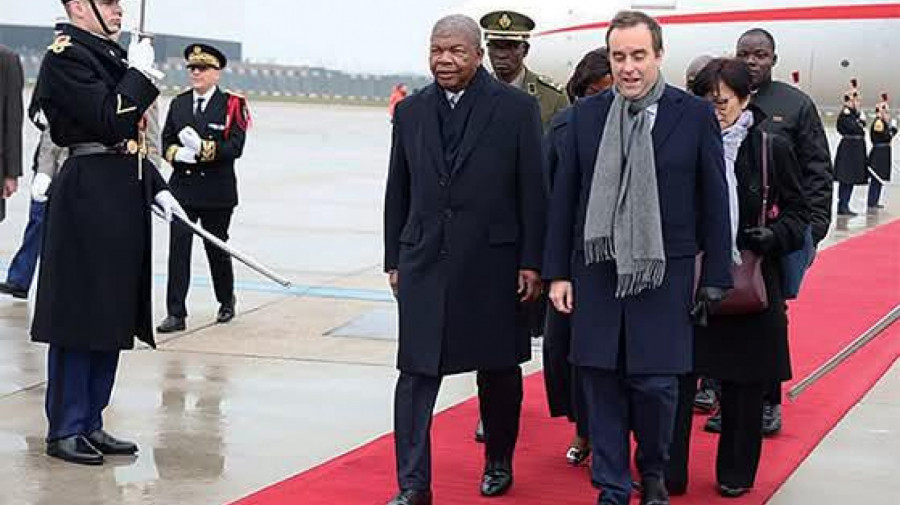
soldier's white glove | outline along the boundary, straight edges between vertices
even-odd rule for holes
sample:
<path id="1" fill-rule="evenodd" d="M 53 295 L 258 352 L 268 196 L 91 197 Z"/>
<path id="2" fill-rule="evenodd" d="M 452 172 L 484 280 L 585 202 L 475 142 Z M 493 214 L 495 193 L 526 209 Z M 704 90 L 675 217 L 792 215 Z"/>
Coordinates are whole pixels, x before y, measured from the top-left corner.
<path id="1" fill-rule="evenodd" d="M 192 126 L 185 127 L 179 132 L 178 137 L 183 146 L 189 148 L 198 153 L 201 151 L 202 140 L 200 136 Z"/>
<path id="2" fill-rule="evenodd" d="M 174 156 L 174 160 L 182 163 L 193 164 L 197 164 L 197 152 L 189 147 L 179 147 L 176 152 Z"/>
<path id="3" fill-rule="evenodd" d="M 165 74 L 154 68 L 155 52 L 150 38 L 141 38 L 136 32 L 132 32 L 128 50 L 128 64 L 130 68 L 134 68 L 142 73 L 149 79 L 154 81 L 163 79 Z"/>
<path id="4" fill-rule="evenodd" d="M 51 177 L 44 173 L 37 173 L 32 180 L 31 193 L 32 200 L 36 202 L 42 203 L 47 201 L 46 193 L 51 183 Z"/>
<path id="5" fill-rule="evenodd" d="M 891 127 L 895 129 L 898 128 L 898 123 L 897 118 L 893 118 L 890 122 Z"/>
<path id="6" fill-rule="evenodd" d="M 174 216 L 178 216 L 187 219 L 187 215 L 175 197 L 168 190 L 164 190 L 156 194 L 154 201 L 160 211 L 156 212 L 161 215 L 167 222 L 172 222 Z"/>

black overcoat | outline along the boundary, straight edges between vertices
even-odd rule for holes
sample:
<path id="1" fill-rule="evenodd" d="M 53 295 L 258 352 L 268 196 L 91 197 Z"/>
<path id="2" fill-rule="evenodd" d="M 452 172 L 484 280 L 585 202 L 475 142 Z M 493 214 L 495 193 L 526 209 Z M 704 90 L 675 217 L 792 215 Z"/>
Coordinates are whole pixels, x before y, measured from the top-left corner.
<path id="1" fill-rule="evenodd" d="M 764 258 L 762 267 L 769 301 L 769 310 L 753 315 L 714 315 L 709 317 L 707 328 L 697 328 L 695 343 L 697 372 L 704 376 L 735 382 L 778 382 L 790 379 L 791 375 L 786 307 L 782 290 L 780 257 L 803 247 L 805 229 L 809 223 L 809 209 L 802 190 L 802 171 L 789 141 L 773 133 L 770 141 L 771 153 L 769 166 L 770 196 L 770 211 L 777 208 L 777 217 L 771 212 L 766 224 L 775 234 L 775 246 Z M 758 226 L 762 197 L 761 185 L 762 134 L 755 126 L 741 145 L 735 167 L 737 177 L 740 219 L 739 231 Z M 743 248 L 742 235 L 738 235 L 738 247 Z"/>
<path id="2" fill-rule="evenodd" d="M 866 169 L 867 161 L 865 135 L 865 123 L 860 117 L 859 112 L 854 109 L 845 107 L 839 116 L 837 122 L 837 129 L 842 138 L 837 148 L 834 165 L 836 180 L 841 183 L 855 185 L 866 184 L 869 177 Z"/>
<path id="3" fill-rule="evenodd" d="M 892 169 L 892 152 L 891 143 L 893 138 L 897 133 L 897 128 L 879 118 L 873 121 L 870 131 L 870 136 L 872 143 L 872 147 L 868 159 L 869 165 L 876 174 L 884 181 L 890 181 Z"/>
<path id="4" fill-rule="evenodd" d="M 623 299 L 614 297 L 617 278 L 614 262 L 610 261 L 585 266 L 583 233 L 587 203 L 599 148 L 613 94 L 609 91 L 578 101 L 573 107 L 566 149 L 562 150 L 551 194 L 544 276 L 551 280 L 572 280 L 574 294 L 574 310 L 572 317 L 571 362 L 578 366 L 625 371 L 630 374 L 674 375 L 688 372 L 692 367 L 693 329 L 689 314 L 693 303 L 694 259 L 699 250 L 705 251 L 700 283 L 704 286 L 731 288 L 730 262 L 731 248 L 727 193 L 721 133 L 711 105 L 668 85 L 658 105 L 652 133 L 666 262 L 666 273 L 662 286 Z"/>
<path id="5" fill-rule="evenodd" d="M 142 177 L 137 177 L 138 156 L 125 154 L 94 154 L 68 157 L 50 186 L 35 313 L 32 328 L 33 340 L 75 349 L 110 351 L 132 348 L 136 337 L 154 346 L 151 317 L 151 280 L 150 203 L 156 193 L 167 187 L 156 169 L 148 160 L 144 160 Z M 63 147 L 86 143 L 97 143 L 112 146 L 137 138 L 139 120 L 159 94 L 156 88 L 141 72 L 127 68 L 125 51 L 115 43 L 66 24 L 60 26 L 61 32 L 43 60 L 36 89 L 41 108 L 46 113 L 53 142 Z"/>
<path id="6" fill-rule="evenodd" d="M 385 271 L 399 270 L 399 341 L 398 368 L 405 372 L 435 376 L 475 370 L 505 369 L 530 359 L 530 343 L 523 311 L 516 294 L 519 269 L 540 270 L 543 240 L 545 201 L 541 170 L 541 124 L 537 101 L 525 93 L 494 80 L 481 68 L 476 78 L 478 91 L 467 90 L 461 100 L 471 100 L 471 111 L 454 164 L 445 162 L 438 108 L 446 105 L 445 91 L 434 83 L 399 103 L 394 117 L 392 146 L 385 201 L 384 224 Z"/>
<path id="7" fill-rule="evenodd" d="M 177 96 L 171 103 L 162 134 L 162 142 L 167 160 L 173 165 L 173 172 L 169 182 L 172 192 L 183 206 L 194 209 L 215 209 L 232 208 L 239 204 L 235 171 L 235 160 L 241 157 L 245 145 L 247 112 L 245 98 L 216 89 L 204 111 L 198 117 L 194 114 L 192 90 Z M 178 137 L 179 131 L 188 126 L 193 127 L 204 142 L 197 164 L 188 164 L 174 161 L 174 153 L 181 145 Z M 229 104 L 236 103 L 237 107 L 230 108 Z"/>

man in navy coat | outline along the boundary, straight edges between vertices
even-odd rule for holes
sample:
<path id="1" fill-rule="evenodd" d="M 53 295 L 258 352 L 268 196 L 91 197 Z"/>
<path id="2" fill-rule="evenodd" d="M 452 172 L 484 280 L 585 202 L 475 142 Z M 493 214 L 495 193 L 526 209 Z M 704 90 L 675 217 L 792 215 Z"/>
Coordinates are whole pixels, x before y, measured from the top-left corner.
<path id="1" fill-rule="evenodd" d="M 629 435 L 633 429 L 639 448 L 637 462 L 643 486 L 642 505 L 669 504 L 662 477 L 672 433 L 677 393 L 677 376 L 692 370 L 692 311 L 709 309 L 731 285 L 729 212 L 720 129 L 710 106 L 665 83 L 659 72 L 663 54 L 661 29 L 656 21 L 640 12 L 622 12 L 612 21 L 607 38 L 616 89 L 578 102 L 574 107 L 567 149 L 563 150 L 550 204 L 544 278 L 552 280 L 550 298 L 558 310 L 572 314 L 572 361 L 578 368 L 587 395 L 592 449 L 592 481 L 602 489 L 599 504 L 627 505 L 631 490 Z M 695 256 L 701 249 L 704 253 L 696 297 L 694 293 Z"/>
<path id="2" fill-rule="evenodd" d="M 540 291 L 545 206 L 541 168 L 541 131 L 539 107 L 534 97 L 493 79 L 482 66 L 481 30 L 471 18 L 456 15 L 440 19 L 432 31 L 429 62 L 436 82 L 398 104 L 394 117 L 392 146 L 385 201 L 385 268 L 399 305 L 399 376 L 395 396 L 395 435 L 399 492 L 390 505 L 427 505 L 431 503 L 430 425 L 432 413 L 442 376 L 478 370 L 479 401 L 485 428 L 485 465 L 480 494 L 494 497 L 505 493 L 512 484 L 512 458 L 518 432 L 522 395 L 522 373 L 519 365 L 531 357 L 525 303 L 533 303 Z"/>

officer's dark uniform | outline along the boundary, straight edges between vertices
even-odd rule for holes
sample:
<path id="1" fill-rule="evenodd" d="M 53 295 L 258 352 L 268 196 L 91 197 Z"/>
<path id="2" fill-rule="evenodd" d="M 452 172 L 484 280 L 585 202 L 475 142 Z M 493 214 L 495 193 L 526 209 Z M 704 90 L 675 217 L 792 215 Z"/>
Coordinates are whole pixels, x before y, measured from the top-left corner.
<path id="1" fill-rule="evenodd" d="M 838 214 L 848 216 L 854 215 L 849 206 L 854 186 L 865 184 L 868 180 L 865 137 L 865 121 L 860 117 L 860 113 L 853 105 L 852 101 L 848 99 L 837 120 L 837 130 L 842 137 L 837 149 L 834 162 L 835 178 L 839 183 Z"/>
<path id="2" fill-rule="evenodd" d="M 224 241 L 228 241 L 228 231 L 234 207 L 238 204 L 237 185 L 233 162 L 242 155 L 249 118 L 245 98 L 216 88 L 207 103 L 198 104 L 197 92 L 188 91 L 179 95 L 172 101 L 162 133 L 162 142 L 166 158 L 175 168 L 169 182 L 173 193 L 182 205 L 191 220 L 200 223 L 203 228 Z M 185 299 L 188 291 L 193 233 L 181 223 L 173 222 L 171 228 L 168 270 L 167 303 L 168 315 L 177 318 L 186 318 Z M 205 243 L 215 294 L 220 305 L 218 322 L 227 322 L 234 314 L 233 268 L 230 256 L 215 246 Z M 227 63 L 226 57 L 215 48 L 202 44 L 194 44 L 185 49 L 186 65 L 223 69 Z M 175 160 L 175 154 L 182 145 L 178 133 L 185 127 L 192 127 L 203 140 L 196 164 L 184 163 Z"/>
<path id="3" fill-rule="evenodd" d="M 892 161 L 892 154 L 891 143 L 894 136 L 898 133 L 898 129 L 887 120 L 887 113 L 888 107 L 886 103 L 880 103 L 877 108 L 879 115 L 872 123 L 870 131 L 870 137 L 872 144 L 872 148 L 869 154 L 868 163 L 874 173 L 883 181 L 889 181 L 891 177 Z M 883 184 L 873 176 L 869 181 L 868 201 L 867 205 L 870 210 L 875 210 L 881 207 L 879 201 Z"/>
<path id="4" fill-rule="evenodd" d="M 140 71 L 128 68 L 126 51 L 115 42 L 63 23 L 59 34 L 43 60 L 35 93 L 49 124 L 52 141 L 71 152 L 50 188 L 41 266 L 32 331 L 33 341 L 50 343 L 46 408 L 49 422 L 48 453 L 81 435 L 90 436 L 102 428 L 101 413 L 110 400 L 120 350 L 132 348 L 134 336 L 154 347 L 151 318 L 151 236 L 149 204 L 167 185 L 147 159 L 138 173 L 138 122 L 159 94 L 157 88 Z"/>

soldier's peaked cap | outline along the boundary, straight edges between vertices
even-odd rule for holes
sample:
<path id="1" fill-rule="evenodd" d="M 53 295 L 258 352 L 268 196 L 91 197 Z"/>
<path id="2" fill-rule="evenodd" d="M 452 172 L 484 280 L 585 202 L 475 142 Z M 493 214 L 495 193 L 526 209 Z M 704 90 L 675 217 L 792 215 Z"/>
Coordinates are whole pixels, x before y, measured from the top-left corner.
<path id="1" fill-rule="evenodd" d="M 485 40 L 489 41 L 494 40 L 527 41 L 530 37 L 531 32 L 535 26 L 534 21 L 529 17 L 523 14 L 517 12 L 506 10 L 501 11 L 496 11 L 485 14 L 480 20 L 480 24 L 484 31 Z"/>
<path id="2" fill-rule="evenodd" d="M 203 66 L 215 68 L 221 70 L 227 65 L 227 58 L 222 52 L 215 48 L 206 44 L 196 43 L 186 47 L 184 51 L 184 56 L 188 67 L 199 66 Z"/>

